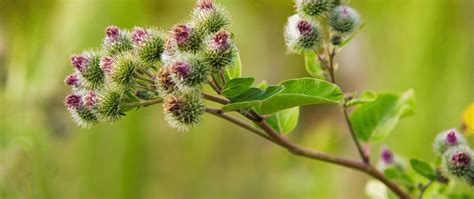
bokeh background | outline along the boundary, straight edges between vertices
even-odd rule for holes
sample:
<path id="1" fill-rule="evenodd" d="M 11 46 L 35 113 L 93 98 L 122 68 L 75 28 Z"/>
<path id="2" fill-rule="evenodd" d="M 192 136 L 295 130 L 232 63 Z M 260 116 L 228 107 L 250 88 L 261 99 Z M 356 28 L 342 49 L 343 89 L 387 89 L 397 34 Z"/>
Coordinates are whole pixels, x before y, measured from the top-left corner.
<path id="1" fill-rule="evenodd" d="M 208 115 L 198 127 L 184 134 L 166 126 L 159 106 L 131 112 L 116 124 L 102 124 L 90 130 L 80 129 L 74 125 L 62 103 L 63 98 L 69 90 L 63 83 L 64 76 L 72 71 L 68 56 L 87 48 L 99 46 L 106 26 L 112 24 L 127 28 L 152 25 L 167 29 L 176 23 L 186 20 L 194 4 L 195 0 L 0 0 L 0 198 L 354 198 L 365 198 L 364 189 L 368 177 L 357 172 L 323 163 L 292 156 L 288 152 L 228 123 Z M 367 89 L 380 90 L 405 90 L 414 87 L 417 97 L 417 115 L 403 120 L 384 144 L 393 149 L 400 156 L 434 160 L 430 142 L 436 133 L 447 128 L 458 127 L 461 112 L 474 98 L 474 0 L 353 0 L 352 5 L 360 12 L 367 23 L 364 29 L 338 57 L 341 66 L 337 76 L 346 91 Z M 258 81 L 266 80 L 270 83 L 277 83 L 281 80 L 305 75 L 302 56 L 286 54 L 282 31 L 287 18 L 293 13 L 291 0 L 219 0 L 231 13 L 233 21 L 231 29 L 235 34 L 241 53 L 245 76 L 255 76 Z M 298 128 L 289 136 L 292 140 L 314 148 L 343 156 L 357 156 L 337 107 L 329 106 L 304 107 Z M 380 143 L 372 146 L 372 159 L 377 160 Z"/>

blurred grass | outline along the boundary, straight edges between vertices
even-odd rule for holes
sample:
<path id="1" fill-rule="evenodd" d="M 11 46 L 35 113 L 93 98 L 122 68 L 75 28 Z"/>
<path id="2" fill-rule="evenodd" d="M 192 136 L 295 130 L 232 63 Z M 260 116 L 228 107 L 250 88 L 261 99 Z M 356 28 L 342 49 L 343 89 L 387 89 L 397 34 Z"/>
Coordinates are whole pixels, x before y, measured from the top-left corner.
<path id="1" fill-rule="evenodd" d="M 167 127 L 161 115 L 160 107 L 153 107 L 133 112 L 114 125 L 103 124 L 90 130 L 84 130 L 74 126 L 62 104 L 63 96 L 69 91 L 62 83 L 63 77 L 71 71 L 68 61 L 69 56 L 84 49 L 99 46 L 105 26 L 112 24 L 125 27 L 156 25 L 165 29 L 186 18 L 195 0 L 141 0 L 137 1 L 115 0 L 2 0 L 0 7 L 0 198 L 349 198 L 364 198 L 364 175 L 349 170 L 291 156 L 286 152 L 238 128 L 207 115 L 203 123 L 188 133 L 179 133 Z M 441 130 L 459 126 L 460 114 L 469 103 L 474 101 L 474 25 L 473 0 L 394 0 L 390 1 L 360 0 L 352 4 L 362 15 L 367 24 L 363 31 L 338 57 L 341 64 L 338 78 L 346 91 L 367 89 L 382 90 L 405 90 L 413 87 L 416 91 L 418 108 L 416 116 L 402 121 L 387 141 L 387 145 L 403 156 L 430 160 L 434 158 L 431 149 L 431 139 Z M 293 13 L 291 1 L 253 0 L 221 0 L 233 17 L 232 30 L 235 34 L 241 53 L 245 75 L 275 83 L 284 79 L 305 75 L 302 56 L 286 55 L 282 32 L 287 17 Z M 291 137 L 296 141 L 318 149 L 347 156 L 356 154 L 338 112 L 334 107 L 319 106 L 305 108 L 297 130 Z M 376 144 L 371 152 L 375 160 L 380 144 Z"/>

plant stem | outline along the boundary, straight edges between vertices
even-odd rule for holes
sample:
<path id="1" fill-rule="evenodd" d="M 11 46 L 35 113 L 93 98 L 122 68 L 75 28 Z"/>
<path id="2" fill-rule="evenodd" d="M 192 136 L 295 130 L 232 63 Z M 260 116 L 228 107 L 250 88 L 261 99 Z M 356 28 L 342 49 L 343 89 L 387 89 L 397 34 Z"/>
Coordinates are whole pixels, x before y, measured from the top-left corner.
<path id="1" fill-rule="evenodd" d="M 421 187 L 420 186 L 420 191 L 418 197 L 418 199 L 422 199 L 425 192 L 434 181 L 433 180 L 429 180 L 426 184 Z"/>
<path id="2" fill-rule="evenodd" d="M 126 108 L 131 108 L 144 106 L 144 107 L 160 103 L 164 102 L 163 101 L 163 99 L 159 98 L 161 99 L 156 99 L 143 101 L 131 103 L 123 104 L 122 103 L 121 107 Z"/>
<path id="3" fill-rule="evenodd" d="M 226 114 L 221 110 L 220 109 L 216 109 L 206 108 L 205 111 L 206 112 L 216 116 L 224 119 L 241 127 L 250 131 L 251 132 L 256 134 L 272 142 L 274 142 L 270 137 L 265 134 L 265 133 L 251 125 L 243 121 Z"/>
<path id="4" fill-rule="evenodd" d="M 220 98 L 209 94 L 203 92 L 202 94 L 203 98 L 217 103 L 222 104 L 224 105 L 229 103 L 229 100 L 224 98 Z"/>

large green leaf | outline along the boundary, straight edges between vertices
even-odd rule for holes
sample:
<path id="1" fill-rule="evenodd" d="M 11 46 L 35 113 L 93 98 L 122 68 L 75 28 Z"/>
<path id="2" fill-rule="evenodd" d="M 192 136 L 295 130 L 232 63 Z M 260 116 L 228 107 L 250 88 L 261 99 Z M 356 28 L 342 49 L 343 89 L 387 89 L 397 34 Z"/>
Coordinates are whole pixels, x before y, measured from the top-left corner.
<path id="1" fill-rule="evenodd" d="M 402 94 L 392 93 L 380 93 L 376 100 L 357 106 L 350 116 L 350 120 L 358 138 L 364 141 L 379 141 L 385 138 L 392 131 L 399 121 L 400 118 L 414 114 L 415 104 L 414 92 L 411 89 Z"/>
<path id="2" fill-rule="evenodd" d="M 222 107 L 222 110 L 227 111 L 232 111 L 240 109 L 250 108 L 260 104 L 263 100 L 267 99 L 277 94 L 283 90 L 284 88 L 281 86 L 270 86 L 265 89 L 265 90 L 257 88 L 252 87 L 247 90 L 243 93 L 237 96 L 230 99 L 230 103 Z"/>
<path id="3" fill-rule="evenodd" d="M 309 74 L 313 77 L 321 79 L 323 78 L 321 74 L 322 73 L 322 69 L 321 64 L 318 59 L 316 53 L 313 51 L 309 50 L 304 52 L 305 66 L 306 69 Z"/>
<path id="4" fill-rule="evenodd" d="M 287 109 L 277 112 L 267 119 L 268 124 L 271 126 L 278 132 L 284 134 L 290 133 L 297 125 L 298 124 L 299 112 L 299 107 L 295 107 L 293 108 Z"/>
<path id="5" fill-rule="evenodd" d="M 423 161 L 415 159 L 411 159 L 410 162 L 411 165 L 414 170 L 419 174 L 429 179 L 434 180 L 437 178 L 437 175 L 434 169 L 427 163 Z"/>
<path id="6" fill-rule="evenodd" d="M 247 90 L 247 88 L 248 90 L 255 80 L 255 78 L 251 77 L 245 77 L 243 78 L 236 78 L 232 79 L 226 83 L 223 89 L 222 94 L 227 97 L 231 98 L 241 94 Z"/>
<path id="7" fill-rule="evenodd" d="M 227 81 L 228 81 L 235 78 L 240 77 L 241 77 L 242 71 L 242 65 L 241 61 L 240 54 L 237 50 L 235 59 L 233 65 L 225 68 L 224 77 L 226 80 Z"/>
<path id="8" fill-rule="evenodd" d="M 324 80 L 312 78 L 302 78 L 298 79 L 287 80 L 280 83 L 284 90 L 276 95 L 262 102 L 258 110 L 263 114 L 269 114 L 277 112 L 286 109 L 299 106 L 316 104 L 331 103 L 340 103 L 343 98 L 343 93 L 337 85 L 330 83 Z"/>

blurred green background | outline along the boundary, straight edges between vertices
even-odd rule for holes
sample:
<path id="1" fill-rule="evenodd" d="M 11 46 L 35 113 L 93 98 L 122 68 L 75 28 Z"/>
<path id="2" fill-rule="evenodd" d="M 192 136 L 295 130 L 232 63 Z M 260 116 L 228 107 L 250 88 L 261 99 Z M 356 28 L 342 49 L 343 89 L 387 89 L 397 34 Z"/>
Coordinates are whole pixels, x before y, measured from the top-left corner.
<path id="1" fill-rule="evenodd" d="M 90 130 L 82 129 L 74 125 L 62 103 L 63 98 L 69 90 L 62 82 L 65 75 L 72 72 L 68 56 L 87 48 L 99 46 L 106 26 L 112 24 L 127 28 L 153 25 L 167 29 L 175 23 L 185 21 L 194 4 L 195 0 L 0 0 L 0 198 L 353 198 L 365 198 L 364 191 L 366 176 L 354 171 L 292 156 L 288 152 L 222 120 L 208 115 L 198 127 L 186 133 L 177 132 L 166 125 L 159 106 L 131 112 L 116 124 L 102 124 Z M 352 5 L 359 11 L 368 25 L 338 57 L 341 66 L 337 76 L 346 91 L 367 89 L 401 91 L 414 87 L 417 97 L 417 116 L 402 120 L 385 144 L 402 156 L 433 160 L 431 141 L 436 133 L 447 128 L 458 127 L 461 112 L 474 98 L 474 0 L 353 0 Z M 291 15 L 293 3 L 289 0 L 219 0 L 231 13 L 233 21 L 231 29 L 235 34 L 244 67 L 244 75 L 274 83 L 284 79 L 305 76 L 302 56 L 287 55 L 282 34 L 287 17 Z M 290 135 L 291 139 L 308 146 L 339 155 L 357 157 L 356 151 L 351 142 L 339 111 L 333 106 L 314 106 L 303 109 L 298 129 Z M 377 159 L 379 143 L 372 146 L 372 158 Z"/>

